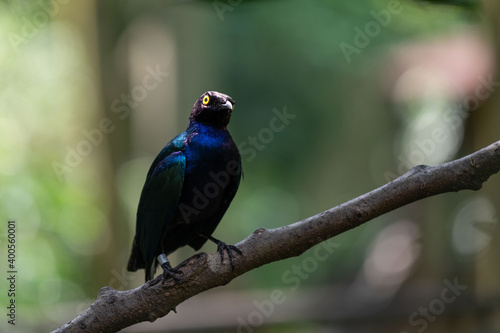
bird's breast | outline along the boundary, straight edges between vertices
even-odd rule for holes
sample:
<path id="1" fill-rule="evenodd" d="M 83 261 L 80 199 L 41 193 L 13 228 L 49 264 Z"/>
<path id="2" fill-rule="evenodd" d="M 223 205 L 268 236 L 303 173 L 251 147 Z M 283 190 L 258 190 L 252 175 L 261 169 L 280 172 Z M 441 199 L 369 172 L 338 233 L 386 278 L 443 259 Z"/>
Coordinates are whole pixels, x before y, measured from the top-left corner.
<path id="1" fill-rule="evenodd" d="M 237 148 L 227 131 L 218 135 L 210 135 L 199 133 L 193 135 L 187 140 L 184 152 L 186 159 L 186 165 L 184 183 L 181 198 L 181 203 L 195 209 L 200 213 L 195 216 L 200 218 L 210 216 L 216 213 L 224 204 L 226 198 L 234 196 L 239 183 L 240 175 L 240 156 Z"/>
<path id="2" fill-rule="evenodd" d="M 186 156 L 186 171 L 190 171 L 192 168 L 197 169 L 205 167 L 209 169 L 214 168 L 219 168 L 232 160 L 239 159 L 239 153 L 237 148 L 230 135 L 227 131 L 222 131 L 206 130 L 191 134 L 187 139 L 183 154 Z"/>

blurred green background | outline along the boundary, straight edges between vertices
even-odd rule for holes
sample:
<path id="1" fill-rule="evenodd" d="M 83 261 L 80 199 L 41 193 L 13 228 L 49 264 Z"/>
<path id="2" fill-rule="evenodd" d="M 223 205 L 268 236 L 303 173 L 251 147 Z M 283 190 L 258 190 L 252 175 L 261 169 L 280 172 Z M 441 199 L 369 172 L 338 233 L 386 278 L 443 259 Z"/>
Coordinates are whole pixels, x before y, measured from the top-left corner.
<path id="1" fill-rule="evenodd" d="M 162 147 L 174 136 L 185 129 L 192 105 L 205 90 L 217 90 L 231 95 L 237 103 L 229 128 L 242 153 L 245 177 L 230 208 L 213 236 L 236 244 L 258 228 L 274 228 L 298 221 L 361 195 L 397 177 L 416 164 L 438 164 L 472 152 L 498 140 L 499 108 L 497 73 L 500 4 L 496 1 L 451 1 L 452 6 L 420 1 L 169 1 L 0 1 L 0 134 L 0 199 L 2 271 L 6 271 L 6 221 L 17 220 L 17 326 L 8 325 L 4 313 L 0 326 L 14 332 L 44 332 L 55 329 L 84 311 L 95 299 L 100 288 L 131 289 L 143 284 L 143 274 L 125 272 L 134 232 L 137 202 L 149 166 Z M 220 288 L 201 294 L 178 306 L 177 312 L 152 323 L 141 323 L 123 331 L 136 332 L 500 332 L 499 198 L 500 178 L 495 176 L 478 192 L 446 194 L 409 205 L 329 241 L 324 249 L 312 249 L 299 257 L 261 267 Z M 195 253 L 185 247 L 170 257 L 175 265 Z M 6 279 L 2 279 L 0 297 L 3 309 L 8 303 Z M 207 244 L 202 250 L 214 253 L 214 244 Z M 283 295 L 275 300 L 273 290 Z"/>

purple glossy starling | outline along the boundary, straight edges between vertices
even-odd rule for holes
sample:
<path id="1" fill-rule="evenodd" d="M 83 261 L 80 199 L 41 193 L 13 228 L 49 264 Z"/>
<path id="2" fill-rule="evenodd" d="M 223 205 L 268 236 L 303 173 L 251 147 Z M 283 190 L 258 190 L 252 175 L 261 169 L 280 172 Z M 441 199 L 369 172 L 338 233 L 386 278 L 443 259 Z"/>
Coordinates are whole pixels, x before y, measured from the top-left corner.
<path id="1" fill-rule="evenodd" d="M 187 130 L 174 138 L 163 148 L 151 165 L 139 201 L 136 224 L 136 232 L 127 269 L 133 272 L 144 267 L 146 281 L 151 280 L 159 263 L 163 270 L 163 282 L 170 276 L 180 281 L 182 272 L 171 267 L 166 256 L 183 246 L 188 245 L 198 251 L 208 239 L 216 243 L 223 262 L 226 250 L 233 270 L 234 266 L 232 251 L 241 254 L 240 250 L 233 245 L 228 245 L 211 236 L 228 208 L 238 189 L 241 176 L 241 159 L 240 154 L 227 128 L 235 103 L 233 99 L 227 95 L 213 91 L 207 91 L 197 100 L 192 109 Z"/>

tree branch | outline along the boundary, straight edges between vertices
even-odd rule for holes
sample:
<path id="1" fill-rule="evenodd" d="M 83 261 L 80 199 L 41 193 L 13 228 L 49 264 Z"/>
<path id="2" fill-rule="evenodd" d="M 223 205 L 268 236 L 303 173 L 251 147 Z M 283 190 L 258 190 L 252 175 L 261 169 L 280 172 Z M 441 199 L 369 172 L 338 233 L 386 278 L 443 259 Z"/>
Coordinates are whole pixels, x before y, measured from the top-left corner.
<path id="1" fill-rule="evenodd" d="M 160 276 L 136 289 L 124 291 L 119 291 L 104 286 L 100 291 L 97 299 L 84 313 L 53 332 L 113 332 L 143 321 L 153 321 L 168 314 L 172 309 L 185 300 L 206 290 L 226 284 L 236 277 L 262 265 L 300 255 L 313 246 L 327 239 L 354 228 L 387 212 L 427 197 L 447 192 L 454 192 L 462 190 L 479 190 L 487 179 L 500 170 L 500 140 L 491 145 L 463 158 L 437 166 L 416 166 L 399 178 L 381 187 L 348 202 L 298 222 L 276 229 L 258 229 L 237 245 L 242 251 L 244 255 L 235 257 L 235 270 L 231 271 L 230 265 L 226 262 L 220 264 L 220 255 L 216 253 L 208 255 L 204 253 L 197 254 L 180 264 L 178 268 L 184 272 L 184 282 L 168 280 L 162 285 Z"/>

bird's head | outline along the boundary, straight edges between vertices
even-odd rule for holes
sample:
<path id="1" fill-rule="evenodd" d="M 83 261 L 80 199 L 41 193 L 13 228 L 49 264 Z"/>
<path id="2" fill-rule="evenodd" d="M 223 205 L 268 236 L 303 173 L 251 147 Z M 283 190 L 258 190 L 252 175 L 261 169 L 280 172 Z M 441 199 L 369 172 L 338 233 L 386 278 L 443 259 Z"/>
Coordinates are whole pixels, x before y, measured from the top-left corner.
<path id="1" fill-rule="evenodd" d="M 207 91 L 201 95 L 194 105 L 190 117 L 190 123 L 194 122 L 203 123 L 216 127 L 225 128 L 229 122 L 234 106 L 235 102 L 230 96 L 214 91 Z"/>

